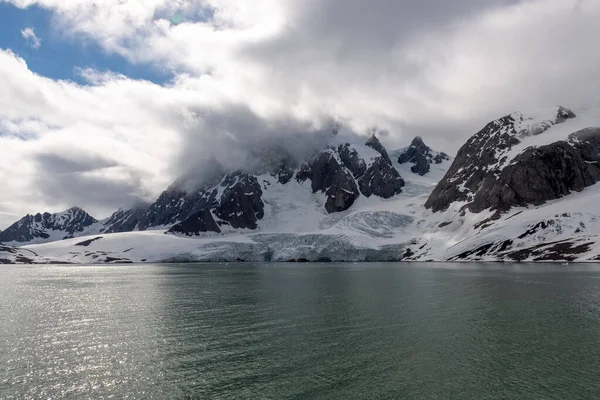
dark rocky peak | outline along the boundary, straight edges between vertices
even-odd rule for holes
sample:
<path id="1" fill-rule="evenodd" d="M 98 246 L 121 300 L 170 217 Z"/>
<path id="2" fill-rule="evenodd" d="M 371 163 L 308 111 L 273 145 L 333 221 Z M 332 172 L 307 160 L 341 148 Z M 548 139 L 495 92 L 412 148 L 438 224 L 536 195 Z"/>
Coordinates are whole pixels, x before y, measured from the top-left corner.
<path id="1" fill-rule="evenodd" d="M 380 153 L 382 157 L 391 163 L 391 161 L 388 154 L 386 149 L 385 148 L 381 143 L 374 133 L 367 141 L 365 144 L 369 147 Z"/>
<path id="2" fill-rule="evenodd" d="M 340 144 L 337 149 L 340 159 L 345 167 L 350 170 L 355 179 L 357 179 L 364 175 L 367 169 L 367 165 L 364 159 L 361 157 L 356 149 L 348 143 Z"/>
<path id="3" fill-rule="evenodd" d="M 227 226 L 236 229 L 257 229 L 258 223 L 264 216 L 264 204 L 262 200 L 262 191 L 259 183 L 255 176 L 240 171 L 236 171 L 226 175 L 218 186 L 184 202 L 180 208 L 186 212 L 179 215 L 180 222 L 175 224 L 168 232 L 189 235 L 199 235 L 200 233 L 211 232 L 219 233 Z"/>
<path id="4" fill-rule="evenodd" d="M 425 207 L 436 211 L 445 210 L 452 202 L 461 201 L 471 203 L 486 179 L 495 179 L 505 167 L 509 161 L 508 154 L 512 147 L 519 144 L 528 136 L 541 134 L 554 125 L 575 117 L 574 113 L 563 107 L 558 107 L 551 112 L 546 119 L 542 118 L 535 119 L 525 116 L 521 113 L 514 113 L 488 123 L 485 127 L 469 139 L 460 149 L 450 168 L 444 177 L 438 184 L 425 204 Z M 479 205 L 474 209 L 480 209 Z"/>
<path id="5" fill-rule="evenodd" d="M 374 195 L 384 198 L 389 198 L 400 193 L 405 183 L 398 171 L 394 168 L 387 151 L 374 134 L 364 143 L 378 152 L 380 156 L 374 159 L 365 172 L 358 180 L 358 183 L 361 193 L 367 197 Z"/>
<path id="6" fill-rule="evenodd" d="M 429 172 L 433 163 L 439 164 L 450 159 L 450 157 L 445 153 L 441 152 L 439 153 L 434 151 L 428 146 L 424 142 L 420 136 L 416 136 L 411 143 L 411 144 L 404 152 L 399 155 L 398 163 L 402 164 L 409 163 L 415 164 L 411 167 L 411 171 L 422 176 Z"/>
<path id="7" fill-rule="evenodd" d="M 224 188 L 218 204 L 214 211 L 215 215 L 220 219 L 218 222 L 221 226 L 228 225 L 237 229 L 256 229 L 258 225 L 258 221 L 264 217 L 264 204 L 262 200 L 262 192 L 260 184 L 255 176 L 239 171 L 228 175 L 221 186 Z"/>
<path id="8" fill-rule="evenodd" d="M 102 221 L 103 228 L 102 228 L 101 232 L 105 233 L 128 232 L 136 230 L 145 230 L 148 226 L 146 217 L 150 204 L 140 202 L 130 209 L 119 209 L 109 217 Z"/>
<path id="9" fill-rule="evenodd" d="M 560 106 L 559 106 L 557 111 L 556 116 L 554 123 L 559 124 L 566 121 L 566 120 L 576 118 L 576 114 L 572 111 L 564 107 Z"/>
<path id="10" fill-rule="evenodd" d="M 362 157 L 357 148 L 349 143 L 340 144 L 336 147 L 331 146 L 326 148 L 310 161 L 302 166 L 296 175 L 296 179 L 301 183 L 310 178 L 312 191 L 325 193 L 327 197 L 325 208 L 330 213 L 344 211 L 351 207 L 357 198 L 362 194 L 367 197 L 374 195 L 384 198 L 388 198 L 400 193 L 405 183 L 401 176 L 393 166 L 386 150 L 374 135 L 364 144 L 379 153 L 379 156 L 366 160 Z"/>
<path id="11" fill-rule="evenodd" d="M 6 242 L 23 243 L 36 241 L 41 242 L 55 235 L 61 239 L 65 239 L 74 237 L 78 234 L 83 232 L 92 225 L 99 222 L 79 207 L 74 207 L 62 212 L 51 214 L 46 212 L 42 214 L 38 213 L 34 215 L 27 215 L 0 233 L 0 242 Z"/>
<path id="12" fill-rule="evenodd" d="M 401 193 L 402 189 L 405 185 L 405 182 L 398 171 L 394 168 L 389 159 L 383 156 L 377 157 L 358 181 L 359 186 L 361 193 L 367 197 L 374 195 L 387 199 Z"/>
<path id="13" fill-rule="evenodd" d="M 423 152 L 428 152 L 432 150 L 430 147 L 425 144 L 421 136 L 416 136 L 412 141 L 410 147 L 412 147 L 420 150 Z"/>
<path id="14" fill-rule="evenodd" d="M 313 193 L 320 192 L 325 193 L 327 197 L 325 207 L 328 213 L 344 211 L 351 207 L 360 194 L 352 172 L 345 167 L 338 153 L 336 148 L 328 147 L 316 156 L 310 161 L 302 166 L 296 176 L 296 178 L 300 183 L 310 179 Z"/>
<path id="15" fill-rule="evenodd" d="M 541 205 L 547 201 L 560 198 L 568 194 L 572 191 L 579 191 L 600 181 L 600 128 L 589 128 L 570 134 L 568 140 L 558 141 L 541 147 L 530 147 L 520 154 L 495 177 L 490 175 L 484 179 L 480 189 L 475 195 L 470 209 L 476 213 L 487 209 L 496 210 L 500 212 L 507 211 L 512 207 L 518 206 Z"/>

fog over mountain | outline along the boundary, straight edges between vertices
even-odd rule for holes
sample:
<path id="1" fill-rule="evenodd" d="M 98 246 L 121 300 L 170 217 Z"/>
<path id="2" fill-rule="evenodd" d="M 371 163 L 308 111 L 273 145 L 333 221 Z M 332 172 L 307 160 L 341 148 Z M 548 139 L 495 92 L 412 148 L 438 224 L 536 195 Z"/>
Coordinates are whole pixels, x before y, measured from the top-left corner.
<path id="1" fill-rule="evenodd" d="M 81 0 L 1 0 L 2 11 L 40 13 L 49 27 L 4 24 L 0 46 L 0 177 L 4 186 L 0 199 L 0 230 L 28 213 L 59 212 L 77 204 L 99 220 L 118 208 L 155 200 L 164 188 L 183 175 L 213 157 L 229 169 L 252 163 L 262 148 L 278 148 L 302 160 L 324 145 L 334 126 L 343 126 L 345 135 L 364 135 L 374 125 L 388 150 L 406 146 L 417 135 L 433 148 L 454 156 L 459 147 L 490 120 L 526 108 L 560 104 L 571 109 L 600 103 L 600 58 L 595 39 L 600 36 L 600 3 L 592 0 L 432 0 L 421 1 L 361 0 L 302 1 L 296 0 L 154 0 L 149 2 L 110 0 L 100 2 Z M 21 33 L 31 27 L 40 44 L 34 49 Z M 88 59 L 62 57 L 67 45 L 72 53 L 87 53 Z M 60 55 L 64 70 L 51 71 L 38 66 L 55 64 Z M 120 60 L 117 69 L 108 60 Z"/>

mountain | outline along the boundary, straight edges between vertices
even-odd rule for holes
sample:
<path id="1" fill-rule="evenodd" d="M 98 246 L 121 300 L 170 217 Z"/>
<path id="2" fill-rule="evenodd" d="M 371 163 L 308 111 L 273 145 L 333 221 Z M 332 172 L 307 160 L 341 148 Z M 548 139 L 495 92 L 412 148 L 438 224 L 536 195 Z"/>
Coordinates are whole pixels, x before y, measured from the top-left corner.
<path id="1" fill-rule="evenodd" d="M 151 230 L 163 230 L 168 233 L 191 236 L 223 234 L 244 231 L 255 231 L 281 223 L 279 210 L 288 206 L 291 200 L 295 209 L 309 208 L 314 217 L 312 223 L 324 215 L 347 211 L 361 196 L 387 199 L 401 193 L 404 182 L 384 147 L 376 137 L 372 136 L 363 143 L 331 143 L 301 165 L 291 154 L 279 147 L 258 150 L 253 165 L 244 171 L 238 170 L 229 172 L 214 159 L 200 165 L 174 182 L 151 204 L 141 204 L 129 210 L 119 210 L 103 221 L 97 221 L 79 209 L 72 209 L 62 213 L 27 216 L 0 235 L 7 243 L 26 245 L 88 235 Z M 294 219 L 294 215 L 285 215 L 286 220 Z"/>
<path id="2" fill-rule="evenodd" d="M 403 258 L 414 234 L 414 226 L 425 198 L 449 167 L 449 161 L 434 165 L 429 173 L 421 176 L 398 164 L 377 138 L 357 140 L 340 134 L 330 144 L 302 162 L 276 150 L 269 151 L 268 162 L 259 161 L 252 171 L 232 171 L 218 177 L 199 179 L 192 174 L 193 184 L 185 176 L 173 184 L 151 205 L 132 212 L 121 210 L 108 220 L 116 227 L 121 220 L 126 220 L 129 229 L 135 227 L 134 231 L 107 234 L 102 232 L 83 238 L 26 246 L 44 257 L 76 263 L 171 262 L 196 261 L 290 261 L 397 260 Z"/>
<path id="3" fill-rule="evenodd" d="M 524 156 L 518 153 L 528 147 L 529 137 L 541 135 L 554 126 L 577 117 L 573 112 L 562 107 L 546 110 L 541 115 L 527 116 L 519 112 L 508 115 L 487 124 L 484 128 L 469 139 L 466 144 L 461 147 L 447 174 L 437 186 L 424 206 L 439 212 L 455 202 L 466 201 L 471 210 L 478 212 L 490 207 L 499 208 L 510 207 L 511 203 L 509 199 L 502 200 L 507 204 L 501 204 L 501 200 L 497 198 L 489 201 L 490 193 L 482 189 L 491 187 L 505 167 L 514 162 L 524 163 Z M 521 202 L 522 205 L 548 200 L 549 193 L 544 193 L 543 187 L 536 200 L 528 197 Z M 542 158 L 540 154 L 533 154 L 533 158 Z M 541 183 L 542 177 L 534 184 Z M 521 159 L 515 160 L 516 155 Z M 534 151 L 537 147 L 529 149 Z"/>
<path id="4" fill-rule="evenodd" d="M 423 176 L 429 172 L 432 164 L 440 164 L 445 161 L 449 161 L 450 157 L 446 153 L 440 152 L 440 153 L 433 151 L 430 147 L 426 145 L 421 137 L 418 136 L 414 138 L 409 147 L 401 151 L 397 155 L 399 164 L 412 164 L 411 168 L 411 172 L 418 174 Z"/>
<path id="5" fill-rule="evenodd" d="M 0 242 L 5 244 L 36 243 L 66 239 L 84 235 L 88 233 L 95 232 L 99 227 L 98 221 L 92 217 L 83 210 L 77 207 L 73 207 L 63 212 L 53 214 L 47 213 L 31 215 L 27 215 L 0 233 Z"/>
<path id="6" fill-rule="evenodd" d="M 208 177 L 191 174 L 192 183 L 185 176 L 173 184 L 151 205 L 128 211 L 120 211 L 100 224 L 99 232 L 87 237 L 27 246 L 22 248 L 35 252 L 41 259 L 80 263 L 219 261 L 363 261 L 389 260 L 426 261 L 600 261 L 600 152 L 600 107 L 570 110 L 561 106 L 532 112 L 516 112 L 490 122 L 468 139 L 454 158 L 433 151 L 418 137 L 406 149 L 390 152 L 374 137 L 360 143 L 337 140 L 304 161 L 294 160 L 292 155 L 272 150 L 251 169 L 243 171 L 222 171 L 221 175 Z M 114 232 L 120 229 L 128 231 L 108 234 L 108 219 Z"/>
<path id="7" fill-rule="evenodd" d="M 597 222 L 600 217 L 596 205 L 600 199 L 600 187 L 596 184 L 600 179 L 600 108 L 585 109 L 577 113 L 561 107 L 531 113 L 514 113 L 491 122 L 467 141 L 459 151 L 451 167 L 424 204 L 429 211 L 423 212 L 422 229 L 431 233 L 428 238 L 416 240 L 411 249 L 411 259 L 429 259 L 475 261 L 481 260 L 490 261 L 600 261 L 600 228 Z"/>

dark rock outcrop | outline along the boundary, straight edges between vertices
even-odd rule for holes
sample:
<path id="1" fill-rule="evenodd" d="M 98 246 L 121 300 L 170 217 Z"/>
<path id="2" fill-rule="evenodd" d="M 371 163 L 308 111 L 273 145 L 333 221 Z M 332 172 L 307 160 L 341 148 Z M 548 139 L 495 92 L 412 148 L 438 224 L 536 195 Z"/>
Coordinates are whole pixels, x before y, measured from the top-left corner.
<path id="1" fill-rule="evenodd" d="M 573 191 L 579 191 L 600 181 L 600 128 L 589 128 L 571 134 L 568 141 L 559 141 L 548 145 L 527 149 L 502 170 L 497 178 L 489 175 L 484 178 L 480 189 L 475 195 L 470 209 L 476 213 L 486 209 L 505 211 L 515 206 L 540 205 L 549 200 L 557 199 L 566 195 Z"/>
<path id="2" fill-rule="evenodd" d="M 26 249 L 9 246 L 7 246 L 0 244 L 0 264 L 32 264 L 41 261 L 46 261 L 44 260 L 40 260 L 38 256 L 35 252 Z"/>
<path id="3" fill-rule="evenodd" d="M 161 194 L 157 201 L 148 208 L 147 212 L 137 215 L 137 225 L 139 230 L 167 226 L 177 226 L 177 233 L 192 234 L 199 232 L 221 232 L 220 226 L 228 225 L 233 228 L 250 229 L 256 229 L 258 220 L 264 218 L 264 204 L 261 199 L 262 191 L 257 179 L 252 175 L 243 172 L 237 171 L 225 175 L 218 180 L 212 180 L 207 186 L 188 192 L 173 186 Z M 213 213 L 218 220 L 212 218 Z M 132 219 L 130 226 L 135 223 Z"/>
<path id="4" fill-rule="evenodd" d="M 277 178 L 279 183 L 284 185 L 288 183 L 293 178 L 295 171 L 294 169 L 290 167 L 285 166 L 280 169 L 274 174 Z"/>
<path id="5" fill-rule="evenodd" d="M 255 176 L 240 172 L 228 174 L 221 186 L 225 188 L 220 198 L 218 206 L 214 210 L 216 216 L 220 219 L 218 222 L 221 226 L 225 225 L 229 225 L 234 228 L 249 229 L 256 229 L 258 221 L 264 217 L 264 204 L 262 200 L 262 191 L 259 183 Z"/>
<path id="6" fill-rule="evenodd" d="M 439 164 L 450 159 L 450 158 L 447 154 L 442 152 L 440 153 L 435 152 L 428 146 L 424 142 L 421 137 L 417 136 L 413 140 L 410 145 L 403 153 L 399 155 L 398 163 L 402 164 L 409 163 L 415 164 L 411 168 L 412 172 L 423 176 L 429 172 L 432 163 Z"/>
<path id="7" fill-rule="evenodd" d="M 380 156 L 376 158 L 363 175 L 359 178 L 358 182 L 361 193 L 367 197 L 374 195 L 384 198 L 390 198 L 400 193 L 405 185 L 404 181 L 397 170 L 393 166 L 390 158 L 386 150 L 377 138 L 373 135 L 365 144 L 380 153 Z"/>
<path id="8" fill-rule="evenodd" d="M 335 148 L 328 148 L 317 155 L 308 163 L 302 166 L 300 170 L 296 175 L 296 178 L 300 183 L 310 179 L 313 193 L 320 192 L 325 193 L 327 197 L 325 207 L 328 213 L 344 211 L 351 207 L 360 194 L 355 180 L 352 173 L 344 166 Z"/>
<path id="9" fill-rule="evenodd" d="M 104 227 L 101 231 L 104 233 L 128 232 L 136 230 L 144 230 L 148 227 L 147 216 L 149 205 L 141 204 L 128 210 L 120 209 L 106 219 L 102 221 Z"/>
<path id="10" fill-rule="evenodd" d="M 75 244 L 75 246 L 79 246 L 86 247 L 90 246 L 91 244 L 103 238 L 104 237 L 100 236 L 92 239 L 85 240 L 81 242 Z"/>
<path id="11" fill-rule="evenodd" d="M 350 146 L 347 142 L 346 144 L 339 145 L 337 150 L 340 158 L 343 164 L 352 174 L 355 179 L 360 178 L 367 171 L 367 166 L 365 160 L 361 158 L 356 149 Z"/>
<path id="12" fill-rule="evenodd" d="M 317 155 L 308 163 L 302 166 L 295 178 L 300 182 L 310 179 L 313 192 L 322 192 L 327 195 L 326 210 L 330 213 L 344 211 L 351 207 L 361 193 L 367 197 L 374 195 L 384 198 L 389 198 L 400 193 L 405 183 L 398 171 L 394 168 L 386 150 L 377 138 L 373 135 L 365 144 L 381 154 L 372 160 L 369 166 L 354 147 L 347 143 L 334 147 L 328 148 Z"/>
<path id="13" fill-rule="evenodd" d="M 221 231 L 218 224 L 215 221 L 210 210 L 205 209 L 187 218 L 183 221 L 173 226 L 168 232 L 171 233 L 184 234 L 189 236 L 196 235 L 196 236 L 206 232 L 211 232 L 220 233 Z"/>
<path id="14" fill-rule="evenodd" d="M 391 163 L 391 161 L 388 154 L 386 149 L 375 135 L 372 135 L 367 141 L 365 144 L 376 151 L 381 154 L 381 156 Z"/>
<path id="15" fill-rule="evenodd" d="M 369 167 L 363 175 L 358 181 L 359 186 L 361 193 L 367 197 L 374 195 L 384 198 L 390 198 L 400 193 L 405 185 L 404 181 L 397 170 L 394 168 L 389 160 L 383 157 L 378 157 Z"/>
<path id="16" fill-rule="evenodd" d="M 29 214 L 0 233 L 0 241 L 5 243 L 16 242 L 22 243 L 36 241 L 43 241 L 50 238 L 53 233 L 58 235 L 62 239 L 74 238 L 78 233 L 82 233 L 90 226 L 99 222 L 77 206 L 63 212 L 52 214 L 48 213 L 29 215 Z"/>
<path id="17" fill-rule="evenodd" d="M 558 107 L 553 119 L 534 124 L 530 124 L 528 119 L 521 113 L 511 114 L 489 123 L 480 131 L 468 140 L 460 149 L 450 168 L 444 177 L 438 184 L 426 202 L 424 207 L 437 211 L 445 210 L 451 204 L 458 201 L 472 203 L 474 197 L 482 187 L 484 180 L 493 179 L 500 174 L 508 160 L 508 153 L 514 145 L 520 144 L 523 137 L 534 135 L 539 135 L 554 125 L 575 117 L 574 113 L 562 107 Z M 479 205 L 474 209 L 480 209 Z"/>

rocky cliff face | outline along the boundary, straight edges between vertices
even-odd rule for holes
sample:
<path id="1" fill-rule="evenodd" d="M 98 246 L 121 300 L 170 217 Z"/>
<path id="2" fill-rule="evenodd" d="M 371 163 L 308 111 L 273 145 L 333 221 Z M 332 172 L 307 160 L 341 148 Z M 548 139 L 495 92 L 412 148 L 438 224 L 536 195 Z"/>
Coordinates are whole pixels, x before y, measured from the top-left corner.
<path id="1" fill-rule="evenodd" d="M 47 213 L 31 215 L 26 216 L 0 233 L 0 242 L 5 243 L 32 242 L 32 241 L 50 239 L 57 240 L 71 238 L 84 233 L 92 226 L 99 222 L 77 206 L 63 212 L 54 214 Z"/>
<path id="2" fill-rule="evenodd" d="M 360 194 L 352 172 L 344 166 L 339 154 L 339 149 L 333 148 L 329 148 L 317 155 L 308 163 L 303 165 L 295 178 L 300 182 L 310 180 L 313 193 L 320 192 L 324 193 L 327 197 L 325 208 L 330 213 L 344 211 L 351 207 Z"/>
<path id="3" fill-rule="evenodd" d="M 301 182 L 310 179 L 312 191 L 325 193 L 327 197 L 326 210 L 330 213 L 344 211 L 351 207 L 355 201 L 361 194 L 367 197 L 374 195 L 384 198 L 389 198 L 400 193 L 405 182 L 393 165 L 385 148 L 376 137 L 372 136 L 367 141 L 365 145 L 374 150 L 378 155 L 367 160 L 359 154 L 356 148 L 347 143 L 335 147 L 331 147 L 321 152 L 308 163 L 303 165 L 295 177 Z"/>
<path id="4" fill-rule="evenodd" d="M 405 185 L 404 181 L 397 170 L 393 166 L 390 158 L 386 150 L 376 137 L 372 136 L 365 144 L 378 152 L 380 156 L 374 159 L 363 175 L 358 179 L 358 182 L 361 193 L 367 197 L 374 195 L 384 198 L 389 198 L 401 193 L 402 189 Z"/>
<path id="5" fill-rule="evenodd" d="M 491 181 L 495 180 L 514 157 L 511 153 L 513 147 L 520 145 L 522 140 L 530 136 L 540 135 L 553 126 L 575 117 L 574 112 L 562 107 L 558 107 L 545 119 L 535 119 L 516 112 L 489 123 L 480 131 L 468 140 L 460 149 L 454 161 L 446 174 L 436 187 L 426 202 L 425 207 L 437 212 L 445 209 L 455 202 L 465 202 L 467 207 L 475 211 L 479 211 L 489 203 L 481 199 L 488 194 L 482 191 L 474 202 L 475 198 L 487 181 L 486 188 L 491 185 Z M 521 201 L 509 201 L 507 196 L 501 208 L 524 203 Z M 533 174 L 538 173 L 533 170 L 529 170 Z M 521 162 L 526 161 L 522 157 Z"/>
<path id="6" fill-rule="evenodd" d="M 426 145 L 421 137 L 417 136 L 413 140 L 408 148 L 398 156 L 398 163 L 401 164 L 412 163 L 411 171 L 422 176 L 426 175 L 430 170 L 432 164 L 441 164 L 442 162 L 450 160 L 450 158 L 446 153 L 440 152 L 440 153 L 433 151 L 430 147 Z"/>
<path id="7" fill-rule="evenodd" d="M 209 209 L 203 209 L 203 210 L 190 216 L 180 223 L 175 225 L 169 229 L 168 233 L 183 234 L 188 236 L 199 235 L 208 232 L 221 233 L 221 230 L 214 217 Z"/>
<path id="8" fill-rule="evenodd" d="M 515 206 L 540 205 L 549 200 L 557 199 L 567 195 L 572 191 L 579 191 L 600 181 L 600 128 L 588 128 L 571 134 L 568 139 L 543 146 L 527 149 L 519 155 L 496 176 L 488 175 L 482 180 L 481 187 L 474 197 L 470 209 L 476 213 L 488 208 L 493 210 L 506 211 Z"/>
<path id="9" fill-rule="evenodd" d="M 146 217 L 148 212 L 149 204 L 145 205 L 141 204 L 128 210 L 120 209 L 102 222 L 103 228 L 100 232 L 105 233 L 127 232 L 137 230 L 145 230 L 148 225 Z"/>

